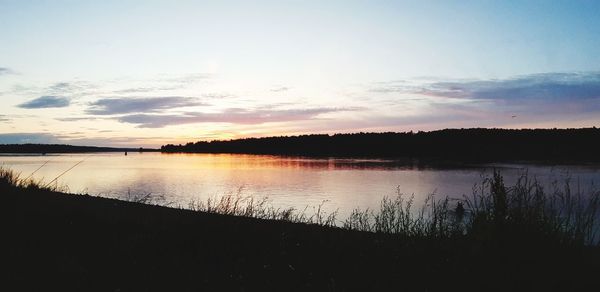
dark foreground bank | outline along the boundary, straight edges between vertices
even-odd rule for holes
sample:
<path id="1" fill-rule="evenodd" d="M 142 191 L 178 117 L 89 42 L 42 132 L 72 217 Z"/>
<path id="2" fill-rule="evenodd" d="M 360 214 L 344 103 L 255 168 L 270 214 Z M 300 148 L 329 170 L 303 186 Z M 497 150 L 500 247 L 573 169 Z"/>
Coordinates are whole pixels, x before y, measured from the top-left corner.
<path id="1" fill-rule="evenodd" d="M 2 291 L 36 290 L 121 291 L 204 291 L 208 290 L 231 291 L 375 291 L 380 290 L 439 291 L 589 291 L 599 288 L 600 254 L 597 248 L 551 242 L 501 238 L 477 239 L 462 237 L 437 239 L 433 238 L 405 237 L 278 221 L 247 218 L 176 209 L 81 195 L 73 195 L 40 189 L 5 185 L 0 187 L 2 202 L 0 206 L 2 238 L 2 285 L 11 289 Z"/>

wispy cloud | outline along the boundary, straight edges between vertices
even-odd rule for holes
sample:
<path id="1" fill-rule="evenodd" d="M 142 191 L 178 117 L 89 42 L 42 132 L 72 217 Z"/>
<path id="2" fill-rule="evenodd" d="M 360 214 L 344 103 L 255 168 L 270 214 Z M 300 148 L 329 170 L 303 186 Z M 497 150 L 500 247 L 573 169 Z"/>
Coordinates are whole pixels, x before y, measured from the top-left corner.
<path id="1" fill-rule="evenodd" d="M 51 85 L 44 89 L 48 93 L 56 95 L 83 95 L 92 93 L 96 92 L 99 86 L 86 81 L 76 80 L 78 81 L 64 82 L 58 82 Z"/>
<path id="2" fill-rule="evenodd" d="M 116 95 L 127 94 L 135 94 L 156 92 L 175 91 L 173 90 L 183 89 L 202 81 L 213 78 L 213 74 L 199 73 L 193 73 L 191 74 L 185 74 L 177 76 L 161 75 L 155 78 L 148 80 L 117 80 L 117 85 L 128 85 L 125 87 L 121 87 L 120 89 L 112 90 L 111 93 Z M 131 83 L 138 84 L 138 86 L 131 86 Z"/>
<path id="3" fill-rule="evenodd" d="M 174 76 L 164 75 L 160 75 L 154 78 L 146 79 L 130 79 L 124 78 L 108 80 L 99 80 L 92 82 L 75 78 L 70 80 L 62 80 L 49 84 L 14 84 L 12 90 L 5 92 L 11 94 L 25 96 L 71 96 L 73 101 L 85 98 L 94 98 L 98 96 L 111 96 L 146 95 L 151 93 L 160 96 L 178 95 L 176 94 L 164 93 L 183 89 L 189 87 L 205 79 L 209 79 L 213 76 L 209 74 L 183 74 Z M 11 69 L 0 67 L 0 75 L 14 73 Z"/>
<path id="4" fill-rule="evenodd" d="M 548 113 L 557 118 L 569 115 L 573 118 L 583 114 L 600 113 L 600 72 L 586 72 L 584 73 L 551 73 L 526 75 L 503 79 L 479 80 L 457 80 L 445 81 L 438 79 L 432 81 L 418 80 L 420 82 L 400 81 L 375 83 L 369 91 L 385 94 L 396 93 L 401 94 L 402 98 L 416 96 L 428 97 L 427 103 L 431 105 L 437 103 L 437 114 L 441 116 L 451 114 L 447 109 L 451 106 L 464 108 L 473 111 L 501 113 L 510 116 L 517 114 L 529 116 L 528 122 L 547 119 Z M 523 116 L 519 116 L 521 121 Z"/>
<path id="5" fill-rule="evenodd" d="M 596 98 L 600 98 L 600 72 L 588 72 L 584 73 L 551 73 L 524 75 L 505 79 L 477 80 L 466 80 L 423 82 L 419 84 L 407 81 L 379 82 L 370 88 L 370 92 L 391 93 L 402 93 L 419 94 L 432 96 L 465 99 L 500 100 L 508 101 L 539 100 L 545 101 L 564 100 L 576 100 Z"/>
<path id="6" fill-rule="evenodd" d="M 181 88 L 180 86 L 163 86 L 161 87 L 141 87 L 127 88 L 113 91 L 114 94 L 123 94 L 140 93 L 144 93 L 162 91 L 166 91 L 175 90 Z"/>
<path id="7" fill-rule="evenodd" d="M 406 81 L 402 80 L 395 80 L 393 81 L 387 81 L 377 82 L 373 83 L 371 87 L 367 90 L 370 92 L 379 93 L 410 93 L 414 91 L 419 89 L 418 87 L 410 86 Z"/>
<path id="8" fill-rule="evenodd" d="M 18 144 L 35 143 L 33 144 L 41 143 L 46 144 L 57 143 L 61 140 L 50 134 L 42 133 L 11 133 L 9 134 L 0 134 L 0 144 Z"/>
<path id="9" fill-rule="evenodd" d="M 196 98 L 176 96 L 172 96 L 170 97 L 140 97 L 136 98 L 130 97 L 108 98 L 103 98 L 91 103 L 89 108 L 85 112 L 93 115 L 108 115 L 121 114 L 136 113 L 157 112 L 165 110 L 185 107 L 207 105 Z"/>
<path id="10" fill-rule="evenodd" d="M 214 77 L 214 75 L 210 73 L 191 73 L 189 74 L 185 74 L 178 76 L 161 76 L 160 75 L 159 80 L 165 82 L 169 82 L 182 85 L 182 86 L 193 83 L 208 79 L 210 79 Z"/>
<path id="11" fill-rule="evenodd" d="M 161 145 L 162 141 L 166 140 L 166 137 L 98 137 L 90 136 L 89 133 L 72 132 L 61 134 L 39 133 L 16 133 L 0 134 L 0 144 L 25 144 L 29 143 L 34 144 L 63 144 L 91 146 L 130 146 L 134 147 L 145 146 L 156 147 L 157 145 Z"/>
<path id="12" fill-rule="evenodd" d="M 220 123 L 243 124 L 258 124 L 274 122 L 282 122 L 308 120 L 316 118 L 322 114 L 335 112 L 355 110 L 356 109 L 332 108 L 291 109 L 265 109 L 249 110 L 236 108 L 232 108 L 219 113 L 206 113 L 192 112 L 181 115 L 136 114 L 123 116 L 118 118 L 119 121 L 127 123 L 138 124 L 138 127 L 149 128 L 158 128 L 170 125 L 188 124 L 195 123 Z"/>
<path id="13" fill-rule="evenodd" d="M 25 97 L 38 96 L 56 96 L 69 97 L 73 101 L 77 100 L 85 96 L 88 96 L 92 94 L 101 94 L 99 85 L 90 82 L 79 80 L 75 80 L 66 82 L 67 81 L 56 82 L 48 85 L 42 86 L 35 84 L 23 84 L 19 83 L 12 86 L 12 90 L 8 91 L 11 95 L 16 95 Z"/>
<path id="14" fill-rule="evenodd" d="M 437 82 L 421 89 L 421 93 L 436 96 L 460 98 L 504 100 L 531 100 L 535 99 L 548 101 L 563 100 L 577 100 L 595 98 L 600 98 L 600 73 L 595 72 L 593 73 L 552 73 L 528 75 L 509 79 L 499 80 L 486 80 L 455 82 Z"/>
<path id="15" fill-rule="evenodd" d="M 6 75 L 15 73 L 10 69 L 5 67 L 4 67 L 0 67 L 0 75 Z"/>
<path id="16" fill-rule="evenodd" d="M 50 88 L 47 88 L 51 91 L 61 91 L 59 92 L 67 91 L 71 91 L 73 87 L 71 83 L 65 82 L 58 82 L 48 87 Z"/>
<path id="17" fill-rule="evenodd" d="M 18 107 L 27 109 L 50 108 L 57 108 L 66 107 L 70 105 L 70 99 L 66 97 L 56 96 L 41 96 L 41 97 L 34 99 L 18 105 Z"/>
<path id="18" fill-rule="evenodd" d="M 235 98 L 236 96 L 237 95 L 226 93 L 205 93 L 201 96 L 204 97 L 208 99 L 218 99 Z"/>
<path id="19" fill-rule="evenodd" d="M 269 90 L 272 92 L 283 92 L 287 91 L 291 89 L 290 87 L 282 86 L 278 87 L 276 87 Z"/>
<path id="20" fill-rule="evenodd" d="M 93 116 L 78 116 L 76 117 L 63 117 L 55 118 L 55 120 L 66 122 L 83 121 L 98 120 L 103 119 L 105 118 Z"/>

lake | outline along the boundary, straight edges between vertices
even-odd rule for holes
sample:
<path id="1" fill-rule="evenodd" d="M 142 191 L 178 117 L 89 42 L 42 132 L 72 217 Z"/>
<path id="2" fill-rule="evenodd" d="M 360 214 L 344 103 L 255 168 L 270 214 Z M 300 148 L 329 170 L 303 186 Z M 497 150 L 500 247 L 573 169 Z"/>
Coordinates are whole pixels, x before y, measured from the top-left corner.
<path id="1" fill-rule="evenodd" d="M 217 154 L 167 154 L 146 152 L 142 153 L 109 153 L 38 155 L 0 155 L 0 164 L 21 173 L 21 177 L 28 177 L 35 171 L 32 177 L 48 183 L 70 168 L 76 166 L 58 178 L 54 184 L 67 188 L 70 192 L 124 199 L 130 199 L 151 193 L 156 203 L 187 208 L 192 201 L 205 201 L 209 198 L 218 198 L 224 195 L 239 193 L 243 196 L 268 197 L 276 207 L 294 207 L 301 210 L 308 206 L 307 213 L 311 213 L 315 207 L 321 204 L 326 211 L 339 210 L 339 218 L 343 218 L 355 208 L 376 208 L 384 196 L 393 196 L 399 191 L 405 194 L 414 194 L 417 205 L 429 194 L 434 193 L 439 197 L 457 198 L 472 194 L 474 185 L 479 183 L 495 169 L 500 170 L 508 184 L 513 183 L 521 175 L 526 172 L 548 186 L 555 181 L 563 181 L 569 177 L 587 189 L 595 182 L 600 183 L 600 165 L 563 165 L 557 166 L 533 164 L 458 164 L 438 166 L 424 165 L 408 161 L 369 159 L 312 158 L 263 155 Z"/>

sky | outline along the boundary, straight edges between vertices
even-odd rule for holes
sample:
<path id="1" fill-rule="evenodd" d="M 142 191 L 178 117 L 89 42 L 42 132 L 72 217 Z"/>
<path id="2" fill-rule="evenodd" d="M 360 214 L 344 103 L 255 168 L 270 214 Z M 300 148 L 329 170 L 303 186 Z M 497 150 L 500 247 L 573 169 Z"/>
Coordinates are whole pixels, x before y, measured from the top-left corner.
<path id="1" fill-rule="evenodd" d="M 317 133 L 341 133 L 367 131 L 413 131 L 469 127 L 535 128 L 600 127 L 600 1 L 234 1 L 0 1 L 0 143 L 63 143 L 81 145 L 155 147 L 169 143 L 185 143 L 190 141 Z"/>

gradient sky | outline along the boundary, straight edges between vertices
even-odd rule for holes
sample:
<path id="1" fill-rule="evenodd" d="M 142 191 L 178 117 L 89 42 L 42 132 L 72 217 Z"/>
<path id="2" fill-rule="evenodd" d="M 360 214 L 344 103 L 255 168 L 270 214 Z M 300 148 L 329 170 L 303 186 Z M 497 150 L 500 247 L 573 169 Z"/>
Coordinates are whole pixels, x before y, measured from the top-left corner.
<path id="1" fill-rule="evenodd" d="M 200 140 L 290 134 L 380 131 L 431 130 L 452 127 L 579 127 L 600 126 L 600 1 L 8 1 L 0 1 L 0 143 L 64 143 L 84 145 L 149 146 Z"/>

